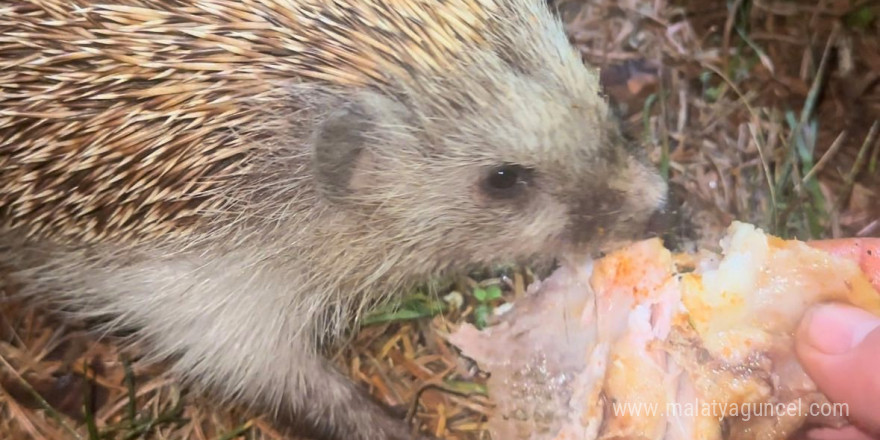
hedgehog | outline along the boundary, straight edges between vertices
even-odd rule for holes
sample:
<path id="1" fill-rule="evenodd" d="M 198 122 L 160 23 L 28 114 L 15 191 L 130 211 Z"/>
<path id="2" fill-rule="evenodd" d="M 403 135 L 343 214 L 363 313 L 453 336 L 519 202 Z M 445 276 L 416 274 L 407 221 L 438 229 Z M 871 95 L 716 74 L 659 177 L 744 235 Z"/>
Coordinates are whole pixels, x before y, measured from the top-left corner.
<path id="1" fill-rule="evenodd" d="M 26 299 L 49 301 L 58 311 L 95 324 L 100 332 L 124 331 L 151 347 L 148 360 L 169 360 L 179 379 L 270 415 L 283 425 L 300 426 L 316 438 L 358 440 L 411 438 L 411 430 L 333 368 L 325 355 L 373 307 L 435 279 L 491 265 L 549 262 L 641 235 L 649 218 L 664 204 L 666 185 L 645 156 L 623 135 L 602 94 L 596 69 L 586 66 L 565 35 L 561 23 L 541 0 L 9 0 L 0 2 L 0 260 Z"/>

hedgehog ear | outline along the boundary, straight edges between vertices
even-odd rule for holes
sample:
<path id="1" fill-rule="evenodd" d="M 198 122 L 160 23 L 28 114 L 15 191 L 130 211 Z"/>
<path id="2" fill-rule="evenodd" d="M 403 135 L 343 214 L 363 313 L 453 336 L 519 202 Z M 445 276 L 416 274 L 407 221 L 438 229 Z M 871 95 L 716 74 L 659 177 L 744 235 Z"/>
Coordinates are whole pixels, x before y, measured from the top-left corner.
<path id="1" fill-rule="evenodd" d="M 381 166 L 376 150 L 370 146 L 380 146 L 391 142 L 389 131 L 382 128 L 392 126 L 401 126 L 405 117 L 405 109 L 399 104 L 378 94 L 364 92 L 351 99 L 347 99 L 327 116 L 320 125 L 313 140 L 313 162 L 317 183 L 325 196 L 334 201 L 341 201 L 357 189 L 358 176 L 368 175 L 371 169 Z"/>

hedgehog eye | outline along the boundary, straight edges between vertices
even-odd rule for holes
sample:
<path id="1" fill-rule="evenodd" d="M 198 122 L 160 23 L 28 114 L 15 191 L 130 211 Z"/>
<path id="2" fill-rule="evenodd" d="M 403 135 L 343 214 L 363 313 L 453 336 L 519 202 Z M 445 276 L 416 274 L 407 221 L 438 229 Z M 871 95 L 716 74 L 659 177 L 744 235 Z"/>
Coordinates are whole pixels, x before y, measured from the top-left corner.
<path id="1" fill-rule="evenodd" d="M 532 174 L 532 170 L 518 165 L 510 164 L 505 164 L 491 169 L 485 177 L 483 184 L 485 192 L 494 198 L 509 198 L 518 195 L 528 184 L 531 180 Z"/>

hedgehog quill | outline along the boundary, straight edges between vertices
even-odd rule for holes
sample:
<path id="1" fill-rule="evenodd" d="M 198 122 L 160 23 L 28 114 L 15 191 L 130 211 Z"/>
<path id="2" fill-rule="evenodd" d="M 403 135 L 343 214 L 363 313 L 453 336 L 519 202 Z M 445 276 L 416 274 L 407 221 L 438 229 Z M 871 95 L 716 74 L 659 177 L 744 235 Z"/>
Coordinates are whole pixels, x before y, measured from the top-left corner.
<path id="1" fill-rule="evenodd" d="M 201 0 L 192 2 L 169 0 L 0 0 L 0 262 L 31 298 L 49 296 L 54 305 L 78 318 L 95 318 L 107 324 L 98 330 L 130 329 L 153 349 L 154 358 L 170 358 L 179 377 L 232 400 L 275 415 L 280 422 L 305 426 L 318 438 L 354 440 L 410 438 L 410 430 L 332 369 L 320 353 L 355 325 L 368 307 L 434 277 L 500 262 L 544 261 L 639 235 L 651 214 L 664 202 L 665 183 L 622 137 L 599 90 L 598 78 L 569 44 L 561 25 L 540 0 L 353 0 Z"/>

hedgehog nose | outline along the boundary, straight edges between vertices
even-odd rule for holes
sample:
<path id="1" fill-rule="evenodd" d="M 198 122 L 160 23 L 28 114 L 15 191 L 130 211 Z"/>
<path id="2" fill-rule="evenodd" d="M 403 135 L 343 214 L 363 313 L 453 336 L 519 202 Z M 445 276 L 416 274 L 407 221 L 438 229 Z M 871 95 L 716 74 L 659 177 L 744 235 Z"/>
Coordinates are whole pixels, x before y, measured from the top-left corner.
<path id="1" fill-rule="evenodd" d="M 672 227 L 675 220 L 674 213 L 667 206 L 666 199 L 667 185 L 660 179 L 660 186 L 653 188 L 648 181 L 629 191 L 604 187 L 579 198 L 572 206 L 570 222 L 573 240 L 577 243 L 604 242 L 623 240 L 638 240 L 660 235 Z"/>
<path id="2" fill-rule="evenodd" d="M 661 237 L 668 231 L 674 227 L 674 222 L 676 217 L 674 209 L 664 205 L 655 210 L 648 220 L 646 225 L 645 232 L 646 236 L 651 237 Z"/>
<path id="3" fill-rule="evenodd" d="M 621 218 L 621 209 L 625 203 L 624 197 L 620 192 L 604 188 L 576 201 L 572 208 L 570 221 L 572 226 L 573 238 L 575 242 L 582 243 L 604 239 Z"/>

